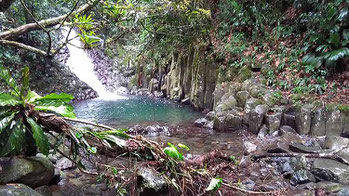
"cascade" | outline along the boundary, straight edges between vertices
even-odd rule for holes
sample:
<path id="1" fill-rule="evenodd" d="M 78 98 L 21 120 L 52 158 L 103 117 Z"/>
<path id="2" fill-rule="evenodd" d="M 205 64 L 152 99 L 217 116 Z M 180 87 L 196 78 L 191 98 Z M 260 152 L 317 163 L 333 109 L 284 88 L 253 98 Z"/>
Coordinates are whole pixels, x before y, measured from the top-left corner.
<path id="1" fill-rule="evenodd" d="M 69 44 L 67 44 L 68 50 L 69 48 L 70 55 L 67 61 L 67 65 L 70 69 L 79 79 L 87 84 L 94 90 L 98 93 L 98 99 L 106 100 L 110 100 L 125 99 L 126 97 L 118 95 L 119 94 L 107 91 L 101 81 L 99 81 L 97 76 L 94 71 L 94 65 L 91 60 L 86 51 L 83 47 L 84 45 L 80 38 L 78 34 L 75 30 L 72 30 L 69 35 Z M 69 29 L 63 29 L 64 41 L 68 35 Z"/>

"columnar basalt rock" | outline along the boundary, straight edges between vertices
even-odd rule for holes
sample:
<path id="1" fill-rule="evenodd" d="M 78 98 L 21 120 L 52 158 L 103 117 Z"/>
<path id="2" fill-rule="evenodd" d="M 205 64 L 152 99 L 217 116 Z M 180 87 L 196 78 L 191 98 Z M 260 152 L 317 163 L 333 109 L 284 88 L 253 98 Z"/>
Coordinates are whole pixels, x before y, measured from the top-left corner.
<path id="1" fill-rule="evenodd" d="M 309 133 L 310 132 L 311 124 L 311 114 L 313 106 L 312 104 L 307 104 L 303 106 L 302 106 L 299 112 L 297 112 L 296 117 L 296 129 L 298 133 L 304 135 Z"/>

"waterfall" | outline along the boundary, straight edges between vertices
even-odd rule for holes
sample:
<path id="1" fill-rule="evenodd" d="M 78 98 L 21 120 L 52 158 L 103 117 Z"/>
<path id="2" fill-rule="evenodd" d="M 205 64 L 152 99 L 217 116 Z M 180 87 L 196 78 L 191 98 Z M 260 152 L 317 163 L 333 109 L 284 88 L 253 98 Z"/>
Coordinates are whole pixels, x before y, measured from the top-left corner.
<path id="1" fill-rule="evenodd" d="M 83 47 L 84 45 L 80 39 L 76 31 L 72 30 L 69 35 L 69 44 L 67 44 L 68 50 L 69 48 L 70 55 L 67 61 L 67 64 L 72 72 L 82 81 L 89 85 L 90 87 L 98 93 L 99 99 L 106 100 L 110 100 L 125 99 L 126 97 L 118 95 L 115 93 L 110 92 L 106 90 L 103 84 L 99 81 L 97 76 L 94 72 L 94 65 L 91 60 L 86 51 Z M 65 28 L 63 32 L 64 36 L 64 41 L 68 35 L 69 30 Z"/>

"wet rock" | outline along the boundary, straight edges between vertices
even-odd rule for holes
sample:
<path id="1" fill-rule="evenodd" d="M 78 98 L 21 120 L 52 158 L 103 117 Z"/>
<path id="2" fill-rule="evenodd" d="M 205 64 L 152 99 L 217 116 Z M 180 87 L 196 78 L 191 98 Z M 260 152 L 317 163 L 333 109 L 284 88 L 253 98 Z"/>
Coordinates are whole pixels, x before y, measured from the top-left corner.
<path id="1" fill-rule="evenodd" d="M 319 107 L 314 111 L 312 120 L 311 125 L 311 129 L 310 134 L 314 136 L 324 136 L 326 133 L 326 127 L 325 112 L 325 108 L 321 107 Z"/>
<path id="2" fill-rule="evenodd" d="M 331 136 L 340 136 L 342 132 L 342 122 L 341 113 L 339 109 L 338 108 L 334 108 L 331 112 L 330 110 L 329 116 L 326 122 L 326 135 Z"/>
<path id="3" fill-rule="evenodd" d="M 43 195 L 27 186 L 23 184 L 8 184 L 10 185 L 6 185 L 0 186 L 0 195 L 3 196 L 43 196 Z"/>
<path id="4" fill-rule="evenodd" d="M 161 176 L 161 174 L 154 170 L 149 168 L 141 167 L 141 168 L 137 170 L 137 182 L 140 186 L 140 195 L 159 195 L 166 194 L 168 190 L 168 187 L 165 178 Z"/>
<path id="5" fill-rule="evenodd" d="M 209 121 L 203 126 L 204 128 L 213 129 L 214 125 L 214 121 Z"/>
<path id="6" fill-rule="evenodd" d="M 13 182 L 22 183 L 31 187 L 35 188 L 43 185 L 47 185 L 52 179 L 54 175 L 54 167 L 52 163 L 47 159 L 39 157 L 31 157 L 27 158 L 14 158 L 10 160 L 6 158 L 0 158 L 0 165 L 2 169 L 2 172 L 0 176 L 0 184 L 4 184 Z"/>
<path id="7" fill-rule="evenodd" d="M 292 143 L 292 145 L 291 143 L 289 147 L 293 152 L 302 153 L 317 153 L 322 150 L 321 147 L 317 146 L 305 146 L 304 144 L 296 143 Z"/>
<path id="8" fill-rule="evenodd" d="M 250 96 L 248 91 L 241 91 L 237 92 L 236 96 L 237 102 L 237 106 L 240 107 L 245 107 L 246 103 L 246 102 L 249 97 Z"/>
<path id="9" fill-rule="evenodd" d="M 349 139 L 337 136 L 326 136 L 324 144 L 324 147 L 327 149 L 331 149 L 335 150 L 337 149 L 341 149 L 348 146 L 349 144 Z"/>
<path id="10" fill-rule="evenodd" d="M 300 110 L 296 114 L 296 129 L 298 133 L 304 135 L 309 133 L 310 132 L 311 124 L 311 114 L 313 106 L 314 105 L 309 104 L 305 104 L 307 105 L 302 106 Z"/>
<path id="11" fill-rule="evenodd" d="M 249 129 L 252 133 L 257 134 L 258 134 L 259 128 L 261 127 L 264 117 L 264 116 L 268 110 L 268 106 L 264 105 L 259 105 L 251 112 L 249 120 Z"/>
<path id="12" fill-rule="evenodd" d="M 265 116 L 265 121 L 267 126 L 269 130 L 269 133 L 272 133 L 279 129 L 281 121 L 282 113 L 280 112 L 275 112 L 277 113 L 267 114 Z"/>
<path id="13" fill-rule="evenodd" d="M 318 180 L 325 181 L 337 182 L 343 184 L 349 184 L 349 167 L 346 165 L 337 161 L 329 159 L 316 159 L 313 164 L 312 167 L 311 171 Z"/>
<path id="14" fill-rule="evenodd" d="M 208 120 L 205 118 L 199 118 L 201 119 L 197 119 L 194 123 L 194 125 L 198 127 L 202 127 L 208 123 Z"/>
<path id="15" fill-rule="evenodd" d="M 290 183 L 295 186 L 295 185 L 299 184 L 303 184 L 311 182 L 315 182 L 316 180 L 313 174 L 307 170 L 299 170 L 294 173 L 293 174 L 290 180 Z"/>

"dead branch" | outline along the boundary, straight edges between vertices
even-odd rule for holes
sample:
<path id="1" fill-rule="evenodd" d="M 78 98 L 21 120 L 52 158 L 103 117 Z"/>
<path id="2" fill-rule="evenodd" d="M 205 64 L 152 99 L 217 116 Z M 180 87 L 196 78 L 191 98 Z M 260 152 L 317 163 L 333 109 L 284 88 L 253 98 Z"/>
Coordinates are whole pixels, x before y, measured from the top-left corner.
<path id="1" fill-rule="evenodd" d="M 251 157 L 256 160 L 265 158 L 280 157 L 297 157 L 304 156 L 307 158 L 319 158 L 330 159 L 338 161 L 344 164 L 349 165 L 349 162 L 341 157 L 338 156 L 333 154 L 321 154 L 297 153 L 266 153 L 268 154 L 259 155 L 255 155 Z"/>
<path id="2" fill-rule="evenodd" d="M 13 46 L 19 48 L 20 48 L 37 53 L 43 55 L 45 55 L 48 54 L 44 51 L 34 47 L 21 43 L 14 41 L 4 40 L 0 40 L 0 45 L 4 45 Z"/>

